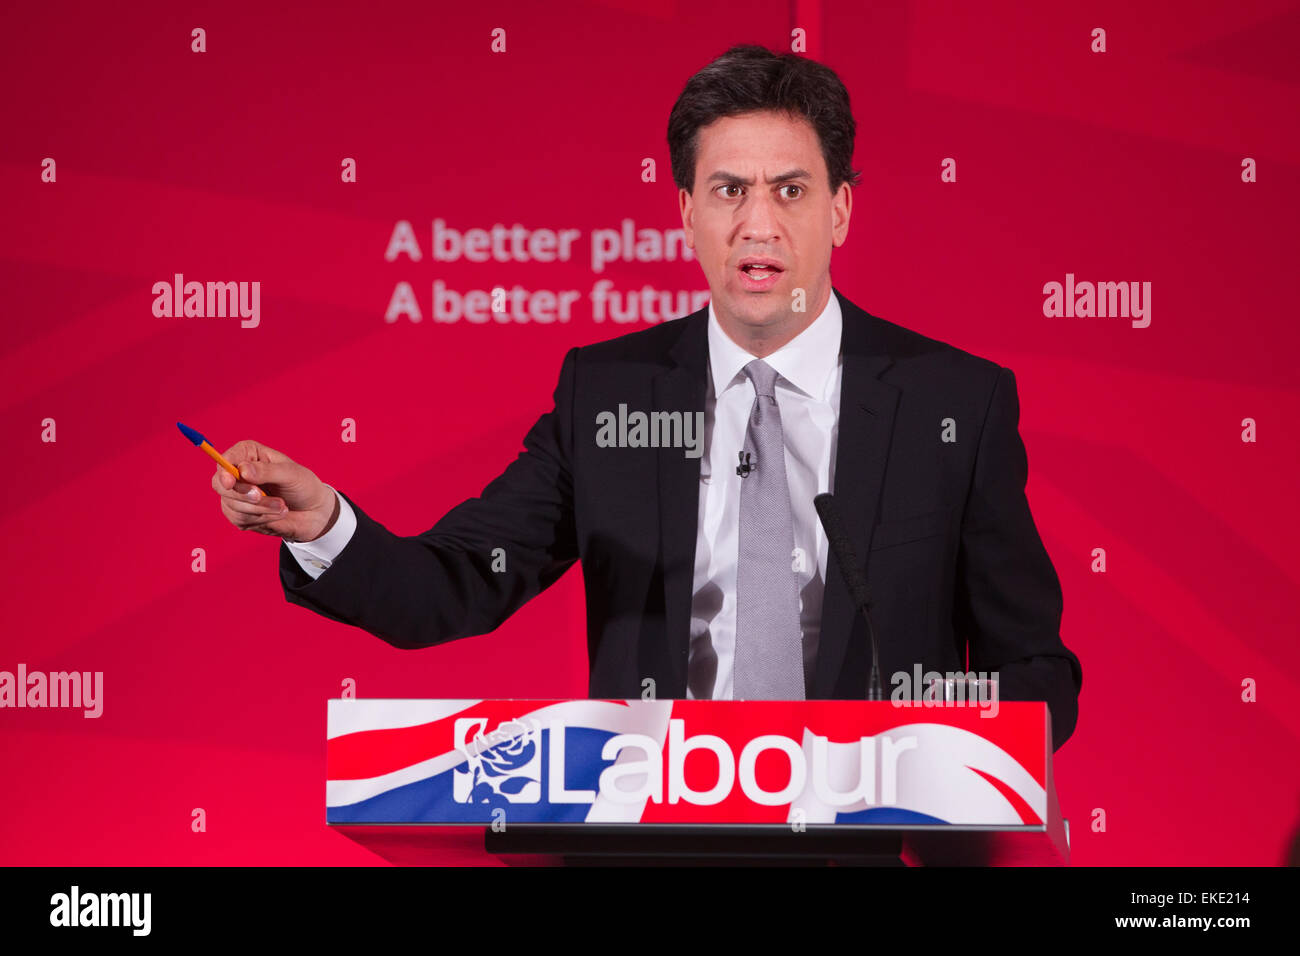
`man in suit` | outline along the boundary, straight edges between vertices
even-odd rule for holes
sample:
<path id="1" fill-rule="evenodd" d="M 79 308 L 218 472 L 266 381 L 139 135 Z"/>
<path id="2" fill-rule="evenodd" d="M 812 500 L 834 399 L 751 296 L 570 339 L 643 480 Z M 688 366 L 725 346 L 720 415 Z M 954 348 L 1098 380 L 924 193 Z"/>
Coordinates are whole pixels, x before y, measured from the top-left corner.
<path id="1" fill-rule="evenodd" d="M 397 536 L 307 469 L 265 445 L 243 441 L 227 452 L 246 482 L 218 470 L 212 481 L 233 524 L 281 537 L 280 576 L 287 601 L 370 632 L 399 648 L 418 648 L 491 631 L 580 559 L 585 579 L 591 697 L 754 698 L 863 698 L 871 659 L 867 632 L 813 509 L 813 497 L 832 489 L 868 578 L 882 675 L 995 671 L 1000 698 L 1048 701 L 1056 749 L 1075 728 L 1081 668 L 1059 637 L 1062 591 L 1023 494 L 1028 473 L 1012 371 L 864 312 L 831 284 L 830 255 L 847 237 L 856 174 L 851 167 L 854 127 L 846 90 L 829 67 L 746 45 L 727 52 L 690 79 L 669 116 L 669 143 L 684 228 L 709 283 L 711 303 L 693 315 L 566 353 L 553 404 L 528 433 L 522 453 L 490 484 L 417 537 Z"/>

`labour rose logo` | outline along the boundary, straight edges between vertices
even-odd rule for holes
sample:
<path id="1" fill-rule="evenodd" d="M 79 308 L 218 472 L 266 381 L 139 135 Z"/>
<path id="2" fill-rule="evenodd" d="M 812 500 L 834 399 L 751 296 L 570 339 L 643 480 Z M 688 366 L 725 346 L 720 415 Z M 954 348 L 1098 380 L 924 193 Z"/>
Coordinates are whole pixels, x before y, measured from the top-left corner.
<path id="1" fill-rule="evenodd" d="M 460 803 L 499 805 L 513 803 L 537 803 L 540 799 L 541 760 L 541 722 L 528 719 L 504 722 L 495 729 L 485 734 L 487 718 L 460 718 L 455 725 L 456 748 L 466 759 L 465 764 L 455 770 L 453 781 L 453 798 Z"/>

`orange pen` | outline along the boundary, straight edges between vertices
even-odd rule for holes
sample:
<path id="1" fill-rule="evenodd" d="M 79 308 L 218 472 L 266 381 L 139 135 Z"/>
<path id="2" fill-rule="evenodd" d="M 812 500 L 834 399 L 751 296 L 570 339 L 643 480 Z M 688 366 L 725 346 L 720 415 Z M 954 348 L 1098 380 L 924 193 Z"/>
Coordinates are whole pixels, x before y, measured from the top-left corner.
<path id="1" fill-rule="evenodd" d="M 240 481 L 244 481 L 236 467 L 229 462 L 197 431 L 177 421 L 177 425 L 184 436 L 215 460 L 218 465 Z M 260 493 L 265 496 L 261 489 L 257 488 Z"/>

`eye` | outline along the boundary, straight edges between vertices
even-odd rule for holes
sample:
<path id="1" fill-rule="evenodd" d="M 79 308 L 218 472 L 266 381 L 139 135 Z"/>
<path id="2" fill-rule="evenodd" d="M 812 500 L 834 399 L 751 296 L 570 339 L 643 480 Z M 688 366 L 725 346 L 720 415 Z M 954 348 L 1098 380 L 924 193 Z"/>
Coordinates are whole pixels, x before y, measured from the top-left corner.
<path id="1" fill-rule="evenodd" d="M 733 183 L 726 183 L 717 188 L 724 191 L 731 189 L 739 190 L 742 188 L 739 184 Z M 735 198 L 735 195 L 727 195 L 723 198 Z"/>
<path id="2" fill-rule="evenodd" d="M 789 189 L 799 190 L 799 195 L 803 195 L 804 189 L 802 186 L 795 184 L 786 184 L 780 187 L 782 190 Z M 798 196 L 790 196 L 789 198 L 798 198 Z"/>

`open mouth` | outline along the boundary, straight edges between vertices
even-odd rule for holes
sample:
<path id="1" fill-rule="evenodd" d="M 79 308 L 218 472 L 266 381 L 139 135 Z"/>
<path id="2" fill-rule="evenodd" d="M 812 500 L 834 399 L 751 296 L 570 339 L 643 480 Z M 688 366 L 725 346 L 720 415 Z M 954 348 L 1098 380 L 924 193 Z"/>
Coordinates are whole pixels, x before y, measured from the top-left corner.
<path id="1" fill-rule="evenodd" d="M 740 266 L 739 270 L 742 277 L 742 285 L 749 289 L 760 290 L 773 286 L 782 274 L 784 270 L 774 264 L 764 263 L 749 263 Z"/>

